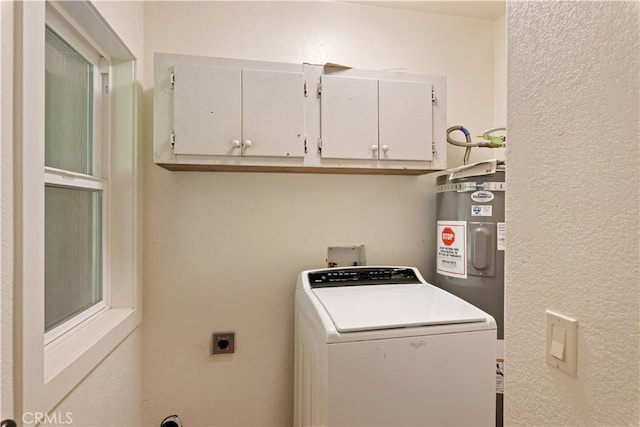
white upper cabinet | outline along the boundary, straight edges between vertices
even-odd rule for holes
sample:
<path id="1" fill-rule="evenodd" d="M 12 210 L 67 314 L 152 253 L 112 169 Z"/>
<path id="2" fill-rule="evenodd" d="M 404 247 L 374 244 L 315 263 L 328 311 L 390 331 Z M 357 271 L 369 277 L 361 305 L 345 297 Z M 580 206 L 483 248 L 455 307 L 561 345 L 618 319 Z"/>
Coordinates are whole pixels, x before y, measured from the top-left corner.
<path id="1" fill-rule="evenodd" d="M 379 80 L 379 105 L 379 158 L 385 160 L 406 160 L 431 161 L 433 157 L 432 94 L 432 85 L 427 82 L 395 81 Z"/>
<path id="2" fill-rule="evenodd" d="M 327 75 L 321 75 L 321 154 L 323 158 L 416 161 L 431 161 L 433 156 L 432 86 L 429 82 L 397 81 Z"/>
<path id="3" fill-rule="evenodd" d="M 173 77 L 174 117 L 173 122 L 175 139 L 174 150 L 175 154 L 196 155 L 229 155 L 240 154 L 240 141 L 242 133 L 242 113 L 241 96 L 242 90 L 241 73 L 240 69 L 211 68 L 182 65 L 175 65 Z"/>
<path id="4" fill-rule="evenodd" d="M 183 155 L 268 156 L 304 156 L 304 79 L 302 73 L 176 65 L 172 74 L 174 101 L 174 153 Z"/>
<path id="5" fill-rule="evenodd" d="M 243 125 L 242 138 L 242 143 L 244 155 L 253 156 L 304 157 L 304 75 L 300 73 L 254 70 L 242 70 L 242 121 Z"/>
<path id="6" fill-rule="evenodd" d="M 321 79 L 321 154 L 323 158 L 368 159 L 366 160 L 377 159 L 378 135 L 378 80 L 369 79 L 323 75 Z"/>
<path id="7" fill-rule="evenodd" d="M 446 78 L 439 76 L 360 70 L 332 65 L 294 64 L 158 53 L 154 55 L 153 145 L 155 162 L 168 170 L 195 170 L 238 171 L 247 170 L 291 172 L 401 174 L 421 174 L 446 168 Z"/>

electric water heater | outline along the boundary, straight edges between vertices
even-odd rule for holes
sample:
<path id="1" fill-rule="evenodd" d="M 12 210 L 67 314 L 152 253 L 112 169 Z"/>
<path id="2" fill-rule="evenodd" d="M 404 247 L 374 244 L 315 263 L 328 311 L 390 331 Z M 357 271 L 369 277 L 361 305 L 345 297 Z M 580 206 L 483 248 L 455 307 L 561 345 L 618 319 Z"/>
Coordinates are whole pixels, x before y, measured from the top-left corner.
<path id="1" fill-rule="evenodd" d="M 506 237 L 505 214 L 505 166 L 499 164 L 492 168 L 477 167 L 437 177 L 436 198 L 437 232 L 437 268 L 434 284 L 467 301 L 493 316 L 497 322 L 496 363 L 496 387 L 497 397 L 496 419 L 498 427 L 502 425 L 502 417 L 504 378 L 504 352 L 503 348 L 504 330 L 504 268 Z"/>

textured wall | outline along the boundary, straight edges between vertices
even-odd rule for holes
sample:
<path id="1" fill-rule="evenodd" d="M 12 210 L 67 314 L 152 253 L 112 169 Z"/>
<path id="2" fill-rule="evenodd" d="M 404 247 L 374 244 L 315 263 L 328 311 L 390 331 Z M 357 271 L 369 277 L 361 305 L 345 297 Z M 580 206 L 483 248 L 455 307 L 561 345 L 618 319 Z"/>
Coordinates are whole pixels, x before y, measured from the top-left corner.
<path id="1" fill-rule="evenodd" d="M 138 427 L 142 425 L 141 397 L 142 345 L 141 328 L 138 328 L 125 340 L 56 407 L 49 412 L 59 417 L 54 424 L 42 424 L 53 427 L 66 423 L 72 426 L 89 427 L 123 427 L 127 426 Z"/>
<path id="2" fill-rule="evenodd" d="M 494 26 L 494 120 L 496 126 L 506 126 L 507 104 L 507 80 L 506 76 L 507 72 L 507 65 L 506 24 L 506 14 L 495 21 Z M 504 149 L 499 149 L 499 158 L 504 159 Z"/>
<path id="3" fill-rule="evenodd" d="M 14 262 L 13 247 L 14 243 L 13 172 L 13 65 L 13 20 L 14 6 L 12 2 L 0 2 L 0 111 L 0 261 L 0 415 L 0 419 L 12 418 L 14 401 L 13 372 L 14 368 L 13 359 L 14 344 L 13 337 L 14 293 L 13 289 L 14 277 Z"/>
<path id="4" fill-rule="evenodd" d="M 639 2 L 508 2 L 508 125 L 509 129 L 507 215 L 509 235 L 506 269 L 506 407 L 506 425 L 640 425 L 639 363 L 640 278 L 639 273 L 639 112 Z M 579 319 L 578 377 L 574 379 L 545 364 L 545 308 Z"/>
<path id="5" fill-rule="evenodd" d="M 291 425 L 293 405 L 293 297 L 297 275 L 301 270 L 325 265 L 327 245 L 366 244 L 369 263 L 417 265 L 429 278 L 433 269 L 434 223 L 434 177 L 234 173 L 169 172 L 152 163 L 152 68 L 145 68 L 145 239 L 144 392 L 146 425 L 157 425 L 163 416 L 178 412 L 186 425 Z M 448 105 L 450 122 L 464 121 L 472 130 L 485 129 L 493 125 L 493 22 L 415 13 L 336 2 L 146 2 L 145 7 L 145 64 L 151 64 L 153 51 L 298 63 L 331 61 L 368 69 L 405 69 L 410 72 L 441 74 L 448 76 Z M 211 332 L 235 330 L 237 342 L 235 355 L 210 357 Z M 461 160 L 463 148 L 454 157 Z"/>

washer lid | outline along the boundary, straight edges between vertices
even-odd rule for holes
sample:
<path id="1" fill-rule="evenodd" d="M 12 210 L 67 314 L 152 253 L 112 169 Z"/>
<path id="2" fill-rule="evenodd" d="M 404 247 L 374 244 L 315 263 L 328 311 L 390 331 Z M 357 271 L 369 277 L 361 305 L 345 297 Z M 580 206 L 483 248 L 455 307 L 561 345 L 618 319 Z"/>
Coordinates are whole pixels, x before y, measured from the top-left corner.
<path id="1" fill-rule="evenodd" d="M 487 320 L 488 315 L 479 309 L 463 300 L 437 287 L 425 284 L 411 285 L 384 285 L 328 288 L 321 288 L 312 290 L 331 318 L 338 332 L 350 332 L 422 326 L 482 322 Z"/>

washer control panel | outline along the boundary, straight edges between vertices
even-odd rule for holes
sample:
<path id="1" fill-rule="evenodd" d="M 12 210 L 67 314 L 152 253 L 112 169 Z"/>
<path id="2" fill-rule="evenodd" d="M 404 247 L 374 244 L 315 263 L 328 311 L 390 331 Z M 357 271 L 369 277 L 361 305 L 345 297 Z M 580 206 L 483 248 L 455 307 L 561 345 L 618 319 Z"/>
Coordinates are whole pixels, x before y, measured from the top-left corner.
<path id="1" fill-rule="evenodd" d="M 374 267 L 368 268 L 364 267 L 362 268 L 334 268 L 325 270 L 321 270 L 308 273 L 308 279 L 311 288 L 370 285 L 385 284 L 417 284 L 421 283 L 418 279 L 413 269 L 407 268 L 379 267 Z"/>

